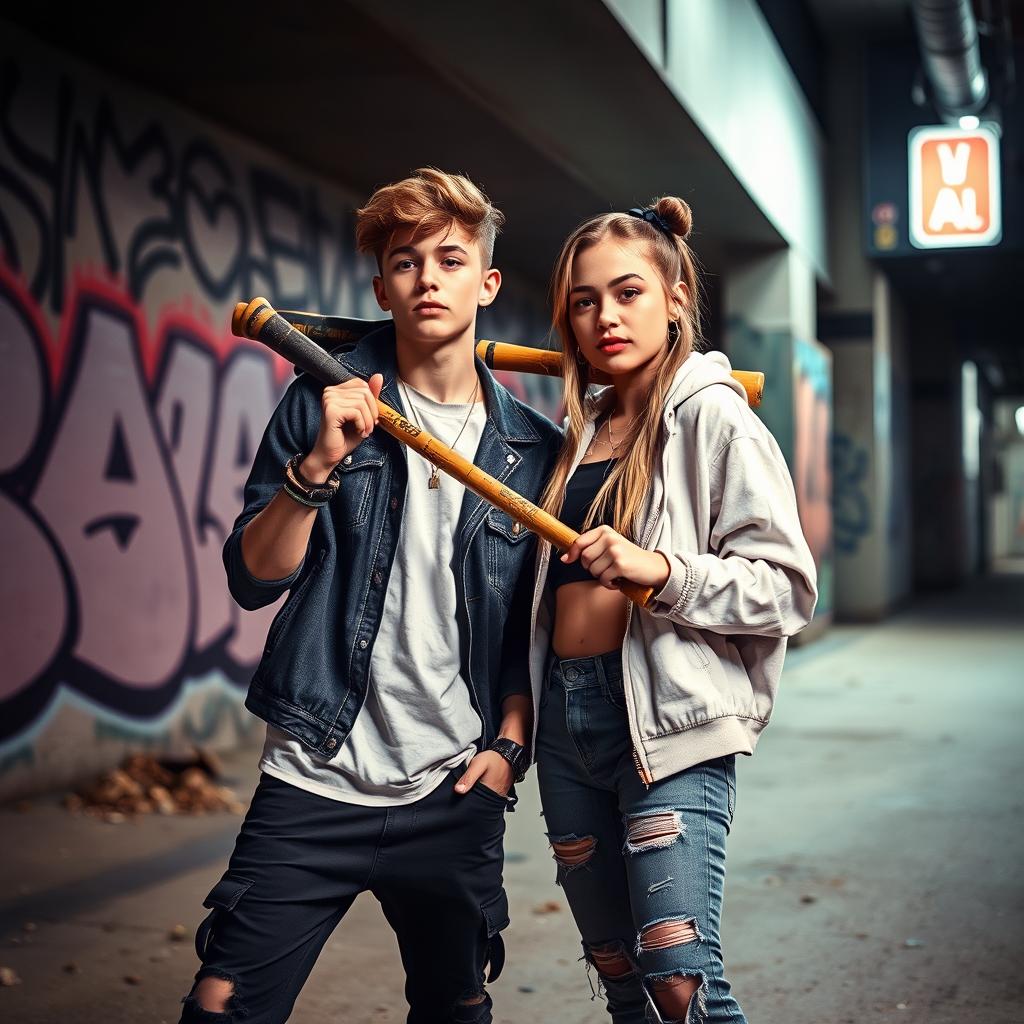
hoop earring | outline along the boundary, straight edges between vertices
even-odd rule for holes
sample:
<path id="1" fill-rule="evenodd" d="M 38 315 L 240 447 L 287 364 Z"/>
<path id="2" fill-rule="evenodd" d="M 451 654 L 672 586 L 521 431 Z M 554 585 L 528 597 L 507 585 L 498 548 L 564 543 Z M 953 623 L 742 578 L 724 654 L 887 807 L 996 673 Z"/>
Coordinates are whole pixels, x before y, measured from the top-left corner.
<path id="1" fill-rule="evenodd" d="M 671 320 L 668 324 L 667 334 L 669 347 L 673 347 L 678 342 L 681 332 L 679 322 L 678 320 Z"/>

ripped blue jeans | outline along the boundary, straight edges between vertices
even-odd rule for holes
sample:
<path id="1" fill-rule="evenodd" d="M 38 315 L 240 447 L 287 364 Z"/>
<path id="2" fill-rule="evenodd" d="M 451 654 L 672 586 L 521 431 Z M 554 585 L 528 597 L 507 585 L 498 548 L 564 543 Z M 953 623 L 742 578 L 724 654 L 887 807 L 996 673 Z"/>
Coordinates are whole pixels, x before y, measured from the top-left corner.
<path id="1" fill-rule="evenodd" d="M 614 1024 L 640 1024 L 644 1021 L 746 1022 L 725 978 L 719 933 L 725 870 L 725 841 L 732 819 L 735 795 L 735 758 L 731 755 L 706 762 L 645 787 L 635 765 L 624 699 L 620 650 L 598 656 L 561 660 L 550 654 L 541 706 L 536 754 L 543 812 L 558 874 L 582 938 L 584 958 L 597 971 Z M 683 1012 L 666 1013 L 663 1008 L 678 1005 L 682 997 Z M 673 999 L 669 990 L 683 983 Z M 695 983 L 700 985 L 690 998 L 687 994 Z"/>

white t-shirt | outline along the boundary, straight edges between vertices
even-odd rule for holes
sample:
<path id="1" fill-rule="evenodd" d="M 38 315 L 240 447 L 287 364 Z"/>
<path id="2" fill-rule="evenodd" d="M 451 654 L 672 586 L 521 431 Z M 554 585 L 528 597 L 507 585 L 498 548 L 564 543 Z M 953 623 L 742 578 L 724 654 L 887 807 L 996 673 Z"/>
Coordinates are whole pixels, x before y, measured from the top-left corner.
<path id="1" fill-rule="evenodd" d="M 465 489 L 462 484 L 442 472 L 438 489 L 429 489 L 430 464 L 417 453 L 402 446 L 408 463 L 408 487 L 398 545 L 387 588 L 381 623 L 372 651 L 367 696 L 348 737 L 333 757 L 325 757 L 310 751 L 288 734 L 269 725 L 260 767 L 263 771 L 300 788 L 339 801 L 376 806 L 405 805 L 428 795 L 453 768 L 469 763 L 483 728 L 461 673 L 453 563 L 455 534 Z M 479 400 L 475 405 L 438 403 L 402 383 L 403 399 L 408 395 L 414 408 L 406 415 L 449 446 L 466 423 L 454 450 L 473 462 L 486 419 L 486 404 Z"/>

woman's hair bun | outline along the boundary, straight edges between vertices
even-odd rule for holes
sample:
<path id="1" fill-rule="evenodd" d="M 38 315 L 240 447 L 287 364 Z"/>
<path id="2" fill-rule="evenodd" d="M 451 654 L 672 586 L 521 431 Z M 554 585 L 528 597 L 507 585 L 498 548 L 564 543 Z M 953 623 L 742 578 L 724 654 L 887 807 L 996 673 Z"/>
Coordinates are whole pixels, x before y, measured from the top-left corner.
<path id="1" fill-rule="evenodd" d="M 685 240 L 689 237 L 692 229 L 692 214 L 690 206 L 685 200 L 672 196 L 668 196 L 658 199 L 653 208 L 658 215 L 668 226 L 672 232 Z"/>

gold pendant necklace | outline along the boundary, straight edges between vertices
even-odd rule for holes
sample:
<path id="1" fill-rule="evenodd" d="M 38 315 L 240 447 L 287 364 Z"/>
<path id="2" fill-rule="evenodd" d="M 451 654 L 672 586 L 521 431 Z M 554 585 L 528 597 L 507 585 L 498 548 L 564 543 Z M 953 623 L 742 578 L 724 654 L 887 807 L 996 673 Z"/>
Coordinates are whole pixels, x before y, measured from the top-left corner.
<path id="1" fill-rule="evenodd" d="M 457 435 L 450 448 L 454 450 L 468 423 L 473 411 L 479 387 L 479 377 L 477 377 L 473 391 L 469 399 L 469 408 L 465 419 Z M 439 468 L 432 460 L 426 459 L 432 468 L 428 480 L 428 489 L 438 490 L 440 488 L 441 476 Z M 416 426 L 423 430 L 408 392 L 408 387 L 403 380 L 399 380 L 406 404 L 413 416 L 413 421 Z"/>

